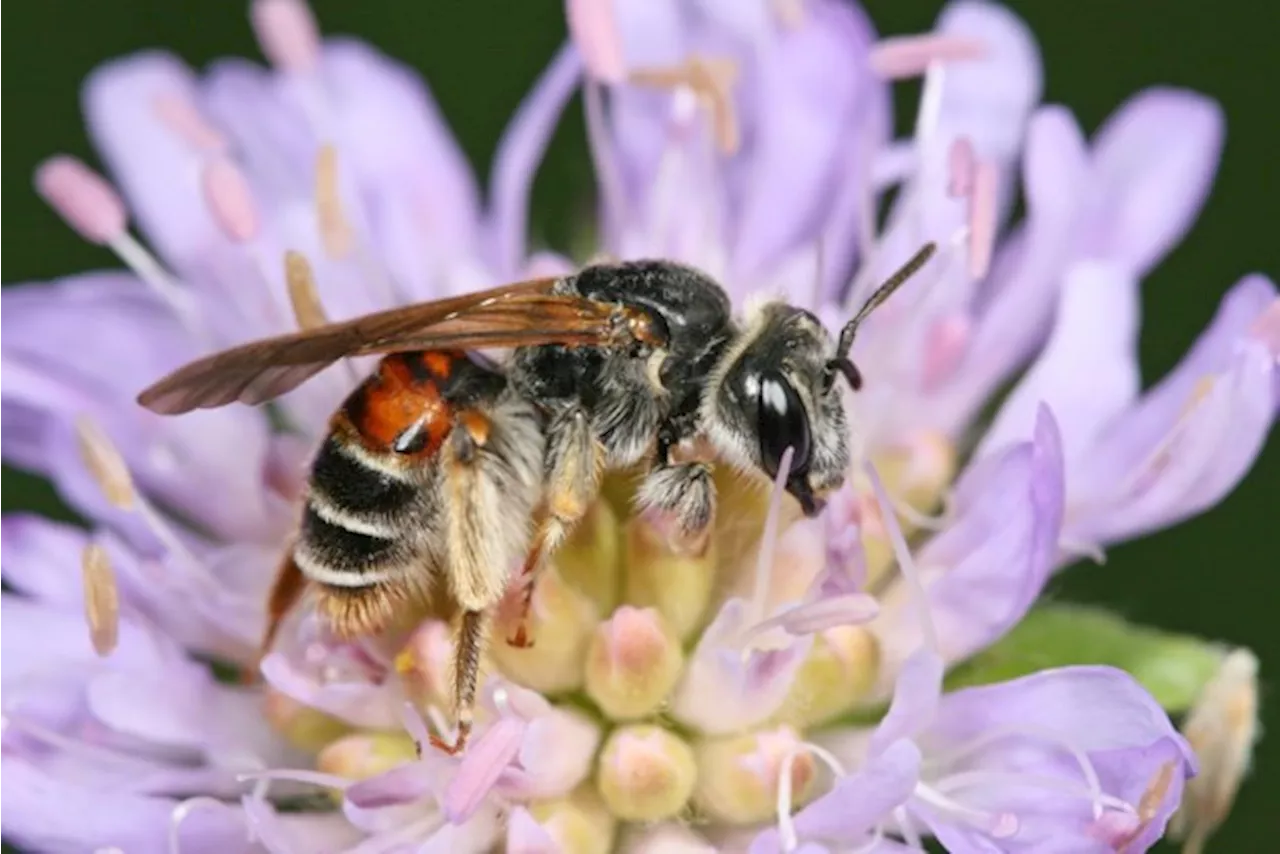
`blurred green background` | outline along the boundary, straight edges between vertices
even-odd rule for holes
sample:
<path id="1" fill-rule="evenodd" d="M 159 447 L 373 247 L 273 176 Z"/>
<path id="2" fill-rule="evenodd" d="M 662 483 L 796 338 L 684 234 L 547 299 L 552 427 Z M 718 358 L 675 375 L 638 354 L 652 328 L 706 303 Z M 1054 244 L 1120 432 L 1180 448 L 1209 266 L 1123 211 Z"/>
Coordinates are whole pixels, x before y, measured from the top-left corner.
<path id="1" fill-rule="evenodd" d="M 1280 64 L 1274 45 L 1280 30 L 1265 4 L 1171 0 L 1156 4 L 1085 0 L 1069 3 L 1038 0 L 1009 4 L 1030 22 L 1041 44 L 1046 70 L 1046 100 L 1068 104 L 1090 132 L 1129 94 L 1153 83 L 1193 87 L 1218 99 L 1225 108 L 1229 133 L 1217 185 L 1196 229 L 1144 285 L 1143 366 L 1148 382 L 1170 368 L 1211 315 L 1224 289 L 1247 271 L 1280 272 L 1280 170 L 1276 152 L 1280 120 L 1275 93 Z M 197 66 L 223 54 L 258 55 L 243 11 L 248 4 L 213 0 L 203 2 L 45 0 L 8 6 L 10 50 L 2 56 L 4 111 L 11 125 L 0 178 L 8 223 L 3 232 L 4 283 L 38 280 L 116 264 L 110 254 L 79 241 L 34 195 L 29 177 L 38 160 L 59 150 L 91 158 L 78 110 L 78 84 L 94 65 L 117 54 L 164 45 Z M 1134 619 L 1251 647 L 1262 659 L 1264 717 L 1280 732 L 1266 685 L 1280 660 L 1280 552 L 1275 535 L 1280 516 L 1280 441 L 1273 441 L 1243 486 L 1217 509 L 1181 527 L 1113 550 L 1106 566 L 1081 565 L 1055 585 L 1055 596 L 1112 604 Z M 477 169 L 484 173 L 507 116 L 565 35 L 558 0 L 314 1 L 325 31 L 357 35 L 422 71 Z M 592 187 L 578 110 L 570 110 L 536 186 L 533 219 L 536 238 L 564 248 L 574 222 L 590 210 Z M 1232 820 L 1209 847 L 1221 851 L 1265 850 L 1276 838 L 1275 804 L 1280 803 L 1280 739 L 1264 740 Z M 906 33 L 927 30 L 942 4 L 928 0 L 881 0 L 867 4 L 882 33 Z M 38 482 L 5 470 L 2 508 L 56 507 L 51 491 Z M 900 128 L 904 127 L 916 90 L 901 86 Z"/>

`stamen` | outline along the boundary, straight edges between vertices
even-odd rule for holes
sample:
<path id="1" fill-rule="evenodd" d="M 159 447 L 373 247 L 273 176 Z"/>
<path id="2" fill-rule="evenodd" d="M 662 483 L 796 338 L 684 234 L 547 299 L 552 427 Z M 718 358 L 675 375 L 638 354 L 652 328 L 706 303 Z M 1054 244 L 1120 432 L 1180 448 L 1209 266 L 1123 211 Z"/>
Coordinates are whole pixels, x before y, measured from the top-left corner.
<path id="1" fill-rule="evenodd" d="M 924 850 L 923 841 L 911 821 L 910 815 L 904 806 L 898 806 L 892 813 L 898 825 L 899 833 L 912 848 Z"/>
<path id="2" fill-rule="evenodd" d="M 202 175 L 202 187 L 206 203 L 216 222 L 229 239 L 238 243 L 251 242 L 259 233 L 260 223 L 259 213 L 248 182 L 243 173 L 233 162 L 224 158 L 216 158 L 205 166 Z"/>
<path id="3" fill-rule="evenodd" d="M 985 278 L 990 265 L 996 236 L 997 194 L 998 173 L 993 162 L 984 160 L 978 163 L 975 170 L 969 208 L 969 254 L 968 273 L 973 280 Z"/>
<path id="4" fill-rule="evenodd" d="M 864 465 L 883 517 L 883 522 L 902 574 L 916 603 L 924 647 L 936 654 L 940 654 L 937 636 L 930 612 L 925 588 L 918 569 L 915 564 L 894 510 L 893 502 L 872 462 L 868 459 Z"/>
<path id="5" fill-rule="evenodd" d="M 956 802 L 926 784 L 921 783 L 916 786 L 914 796 L 934 807 L 981 829 L 996 839 L 1008 838 L 1018 832 L 1019 823 L 1015 814 L 1008 812 L 1000 812 L 996 813 L 975 809 Z"/>
<path id="6" fill-rule="evenodd" d="M 120 453 L 94 420 L 85 415 L 76 419 L 76 435 L 81 456 L 91 476 L 97 484 L 110 505 L 121 510 L 134 510 L 138 497 L 130 473 Z"/>
<path id="7" fill-rule="evenodd" d="M 152 103 L 153 113 L 168 127 L 196 149 L 213 153 L 226 151 L 229 147 L 226 137 L 206 120 L 189 100 L 173 93 L 166 93 L 157 96 Z"/>
<path id="8" fill-rule="evenodd" d="M 42 162 L 35 172 L 35 187 L 42 198 L 84 239 L 100 245 L 108 245 L 127 230 L 127 216 L 124 203 L 113 187 L 101 176 L 73 157 L 59 154 Z"/>
<path id="9" fill-rule="evenodd" d="M 318 26 L 310 8 L 304 0 L 254 0 L 250 11 L 251 23 L 263 54 L 274 67 L 281 71 L 304 73 L 313 70 L 319 61 L 321 47 Z"/>
<path id="10" fill-rule="evenodd" d="M 1133 805 L 1123 799 L 1104 793 L 1098 794 L 1065 779 L 1015 772 L 989 771 L 968 771 L 955 773 L 933 783 L 933 788 L 945 795 L 971 788 L 1005 784 L 1014 787 L 1033 786 L 1056 792 L 1066 793 L 1090 801 L 1093 805 L 1111 809 L 1131 815 L 1139 814 Z"/>
<path id="11" fill-rule="evenodd" d="M 327 324 L 328 320 L 318 295 L 311 266 L 305 257 L 300 252 L 288 251 L 285 255 L 285 270 L 289 296 L 298 328 L 304 331 L 314 329 Z"/>
<path id="12" fill-rule="evenodd" d="M 1078 748 L 1062 740 L 1054 733 L 1029 725 L 990 727 L 968 742 L 932 759 L 931 764 L 940 767 L 949 766 L 1004 739 L 1011 738 L 1030 738 L 1062 751 L 1075 760 L 1085 781 L 1095 820 L 1101 817 L 1104 797 L 1099 777 L 1089 757 Z"/>
<path id="13" fill-rule="evenodd" d="M 320 148 L 316 160 L 315 192 L 317 223 L 323 245 L 329 257 L 335 259 L 345 258 L 351 251 L 354 243 L 354 231 L 343 213 L 340 193 L 337 152 L 333 145 L 327 144 Z"/>
<path id="14" fill-rule="evenodd" d="M 977 161 L 972 143 L 968 137 L 960 136 L 952 142 L 948 156 L 948 195 L 952 198 L 959 198 L 969 196 L 973 189 Z"/>
<path id="15" fill-rule="evenodd" d="M 624 49 L 614 10 L 614 0 L 566 0 L 566 17 L 570 36 L 580 53 L 588 73 L 597 80 L 609 84 L 622 83 L 626 75 L 626 63 Z"/>
<path id="16" fill-rule="evenodd" d="M 920 76 L 937 63 L 978 59 L 986 56 L 986 45 L 981 41 L 970 37 L 926 34 L 924 35 L 894 37 L 882 40 L 871 48 L 869 59 L 872 70 L 884 79 L 894 80 Z"/>
<path id="17" fill-rule="evenodd" d="M 179 291 L 170 275 L 159 263 L 127 230 L 127 212 L 123 201 L 113 187 L 101 176 L 75 158 L 59 155 L 45 161 L 36 169 L 35 182 L 38 193 L 83 239 L 109 248 L 189 325 L 193 327 L 190 306 L 185 295 Z"/>
<path id="18" fill-rule="evenodd" d="M 732 98 L 732 89 L 738 77 L 737 65 L 733 60 L 721 57 L 701 57 L 695 56 L 678 66 L 635 69 L 628 74 L 627 80 L 633 84 L 677 91 L 685 87 L 694 93 L 698 99 L 710 112 L 713 132 L 718 148 L 723 154 L 734 154 L 740 145 L 740 132 Z"/>
<path id="19" fill-rule="evenodd" d="M 936 61 L 928 64 L 916 122 L 915 137 L 917 146 L 923 148 L 933 140 L 941 112 L 942 98 L 946 74 L 944 65 Z"/>
<path id="20" fill-rule="evenodd" d="M 781 762 L 776 804 L 777 823 L 783 852 L 795 851 L 799 843 L 792 815 L 793 805 L 793 772 L 795 760 L 803 753 L 809 753 L 824 762 L 837 778 L 845 776 L 845 770 L 835 755 L 818 745 L 811 742 L 801 742 L 788 749 Z"/>
<path id="21" fill-rule="evenodd" d="M 105 550 L 101 545 L 94 543 L 87 545 L 82 554 L 82 573 L 85 613 L 93 647 L 100 657 L 106 657 L 117 647 L 119 632 L 119 598 L 116 578 Z"/>
<path id="22" fill-rule="evenodd" d="M 789 446 L 783 453 L 773 484 L 758 552 L 756 574 L 751 609 L 751 623 L 758 623 L 765 618 L 772 570 L 776 549 L 782 501 L 795 449 Z"/>
<path id="23" fill-rule="evenodd" d="M 26 735 L 60 750 L 79 761 L 90 760 L 112 769 L 128 771 L 137 767 L 137 760 L 133 757 L 118 753 L 110 748 L 85 742 L 68 736 L 27 719 L 5 715 L 2 719 L 4 730 L 12 727 Z"/>
<path id="24" fill-rule="evenodd" d="M 620 237 L 619 232 L 625 227 L 627 202 L 612 135 L 607 124 L 603 99 L 603 87 L 592 81 L 586 81 L 583 92 L 588 141 L 598 182 L 606 227 L 614 232 L 608 235 L 614 246 Z"/>

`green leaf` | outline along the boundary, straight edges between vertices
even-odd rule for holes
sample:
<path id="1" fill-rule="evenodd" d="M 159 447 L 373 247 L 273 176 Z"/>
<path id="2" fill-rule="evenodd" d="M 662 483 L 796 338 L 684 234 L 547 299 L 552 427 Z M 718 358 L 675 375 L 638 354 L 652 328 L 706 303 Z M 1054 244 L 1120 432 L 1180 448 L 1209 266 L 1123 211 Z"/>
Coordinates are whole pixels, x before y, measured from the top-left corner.
<path id="1" fill-rule="evenodd" d="M 1024 620 L 999 642 L 953 669 L 947 678 L 947 690 L 1015 679 L 1048 668 L 1078 665 L 1110 665 L 1127 671 L 1146 687 L 1167 711 L 1174 714 L 1186 711 L 1220 664 L 1224 650 L 1220 645 L 1201 639 L 1129 623 L 1122 617 L 1102 609 L 1066 604 L 1050 604 L 1033 609 Z"/>

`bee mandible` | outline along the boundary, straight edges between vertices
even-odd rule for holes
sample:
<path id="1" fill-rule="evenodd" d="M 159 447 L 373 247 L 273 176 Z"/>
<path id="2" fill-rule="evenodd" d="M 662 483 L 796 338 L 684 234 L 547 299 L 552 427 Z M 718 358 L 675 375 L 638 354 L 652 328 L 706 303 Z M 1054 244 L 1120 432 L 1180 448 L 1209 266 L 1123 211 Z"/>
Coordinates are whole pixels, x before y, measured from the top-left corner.
<path id="1" fill-rule="evenodd" d="M 403 307 L 238 346 L 186 365 L 141 393 L 138 402 L 152 411 L 171 415 L 238 402 L 257 405 L 287 392 L 344 357 L 379 354 L 384 358 L 332 416 L 327 434 L 313 459 L 295 542 L 286 554 L 268 606 L 270 622 L 263 648 L 269 647 L 280 622 L 306 588 L 315 588 L 317 610 L 340 637 L 375 634 L 443 590 L 460 611 L 453 675 L 456 739 L 432 738 L 437 748 L 456 753 L 465 747 L 470 732 L 479 664 L 492 614 L 517 572 L 526 577 L 522 601 L 526 618 L 537 572 L 597 497 L 604 472 L 641 466 L 644 473 L 636 495 L 637 509 L 661 511 L 691 538 L 707 530 L 715 515 L 715 490 L 708 462 L 679 452 L 700 441 L 726 463 L 774 480 L 789 448 L 792 453 L 784 485 L 807 516 L 816 515 L 850 468 L 847 421 L 836 380 L 859 390 L 863 378 L 848 355 L 860 322 L 929 260 L 935 245 L 927 244 L 875 291 L 834 340 L 814 313 L 782 302 L 766 303 L 741 321 L 734 318 L 727 294 L 716 281 L 692 267 L 660 259 L 597 264 L 569 275 L 512 284 L 474 294 Z M 503 364 L 485 361 L 477 350 L 511 350 Z M 511 644 L 530 644 L 523 617 Z"/>

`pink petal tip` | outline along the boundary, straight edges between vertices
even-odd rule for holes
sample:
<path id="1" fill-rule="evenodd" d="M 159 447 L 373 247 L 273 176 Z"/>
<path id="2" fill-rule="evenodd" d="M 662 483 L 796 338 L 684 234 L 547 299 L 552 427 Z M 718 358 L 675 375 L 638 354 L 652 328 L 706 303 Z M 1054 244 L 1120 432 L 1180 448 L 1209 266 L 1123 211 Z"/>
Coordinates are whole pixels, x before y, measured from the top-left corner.
<path id="1" fill-rule="evenodd" d="M 85 239 L 98 244 L 107 244 L 124 233 L 127 226 L 127 212 L 121 197 L 105 179 L 73 156 L 58 155 L 43 162 L 35 172 L 35 185 L 38 193 L 73 229 Z"/>
<path id="2" fill-rule="evenodd" d="M 980 161 L 975 168 L 969 214 L 969 252 L 968 271 L 971 278 L 980 279 L 985 277 L 990 266 L 996 236 L 997 194 L 998 171 L 991 161 Z"/>
<path id="3" fill-rule="evenodd" d="M 613 0 L 566 0 L 566 14 L 569 32 L 590 75 L 601 82 L 613 84 L 620 83 L 626 76 L 625 57 L 621 36 L 614 13 Z"/>
<path id="4" fill-rule="evenodd" d="M 251 22 L 262 52 L 273 66 L 281 71 L 306 72 L 314 69 L 318 62 L 320 51 L 320 39 L 318 25 L 312 12 L 305 0 L 255 0 L 251 8 Z"/>

